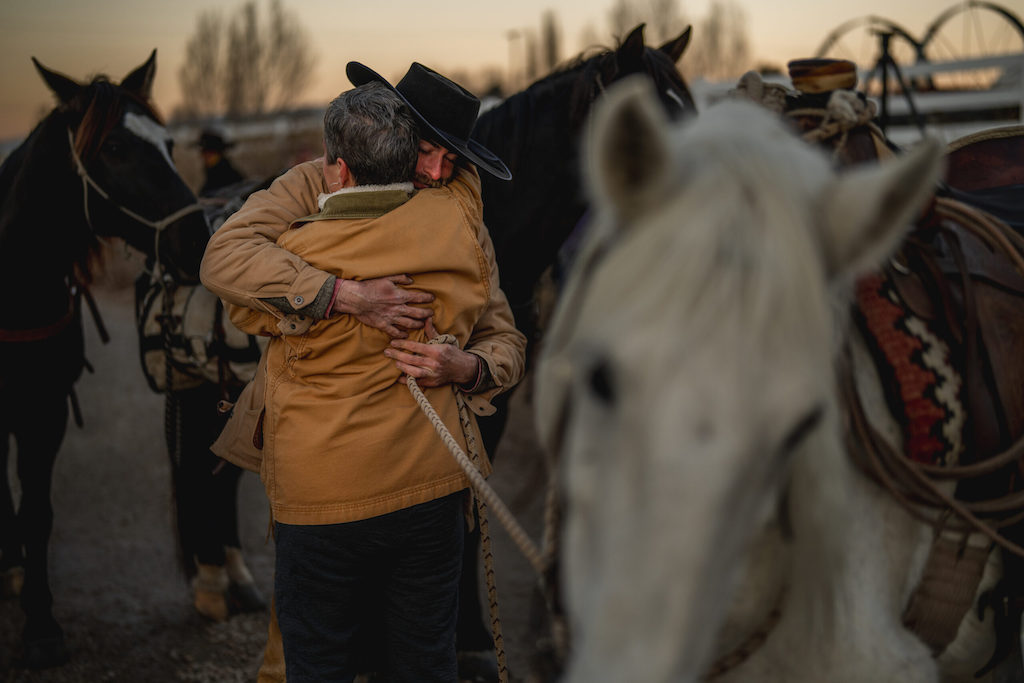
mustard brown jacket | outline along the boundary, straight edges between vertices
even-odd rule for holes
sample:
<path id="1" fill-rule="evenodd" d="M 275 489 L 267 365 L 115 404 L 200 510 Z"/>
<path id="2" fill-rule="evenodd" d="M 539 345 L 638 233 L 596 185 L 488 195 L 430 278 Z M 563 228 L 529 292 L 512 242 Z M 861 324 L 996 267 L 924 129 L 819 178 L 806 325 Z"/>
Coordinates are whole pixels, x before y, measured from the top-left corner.
<path id="1" fill-rule="evenodd" d="M 283 333 L 302 333 L 315 319 L 322 319 L 333 288 L 334 275 L 307 263 L 300 257 L 277 247 L 276 240 L 295 219 L 318 212 L 318 197 L 327 191 L 320 160 L 300 163 L 275 180 L 269 189 L 252 194 L 240 210 L 227 219 L 211 238 L 202 261 L 201 278 L 204 285 L 226 302 L 276 315 Z M 417 194 L 441 194 L 456 202 L 475 232 L 488 267 L 490 286 L 490 300 L 464 349 L 478 355 L 485 363 L 492 382 L 482 390 L 466 397 L 470 407 L 478 416 L 493 413 L 490 398 L 513 387 L 524 375 L 526 339 L 516 328 L 508 301 L 499 286 L 499 275 L 492 242 L 483 221 L 479 176 L 474 168 L 461 168 L 445 188 L 421 190 Z M 268 300 L 285 301 L 300 313 L 288 315 Z M 401 274 L 397 264 L 388 275 Z"/>
<path id="2" fill-rule="evenodd" d="M 302 334 L 281 335 L 277 316 L 230 305 L 230 318 L 241 329 L 252 334 L 273 335 L 267 347 L 263 460 L 261 474 L 276 521 L 292 524 L 330 524 L 364 519 L 439 498 L 467 487 L 469 481 L 419 408 L 394 363 L 382 354 L 391 341 L 388 335 L 345 315 L 315 322 Z M 466 344 L 491 299 L 489 269 L 475 230 L 461 204 L 449 193 L 413 192 L 411 183 L 405 188 L 349 188 L 330 197 L 319 214 L 296 222 L 278 239 L 278 245 L 312 266 L 347 279 L 370 279 L 404 271 L 414 277 L 416 288 L 434 294 L 433 317 L 438 333 L 454 335 L 460 347 Z M 464 451 L 467 445 L 460 423 L 454 385 L 423 389 L 425 394 Z M 416 329 L 409 338 L 425 342 L 424 331 Z M 471 417 L 471 431 L 479 444 L 480 436 Z"/>

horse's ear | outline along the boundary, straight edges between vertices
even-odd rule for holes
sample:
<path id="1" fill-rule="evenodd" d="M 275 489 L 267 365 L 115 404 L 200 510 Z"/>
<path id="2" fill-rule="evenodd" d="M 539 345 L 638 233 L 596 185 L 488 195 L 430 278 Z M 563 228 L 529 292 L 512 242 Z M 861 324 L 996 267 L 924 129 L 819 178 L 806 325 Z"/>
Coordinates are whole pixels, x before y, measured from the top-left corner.
<path id="1" fill-rule="evenodd" d="M 63 105 L 69 102 L 81 91 L 83 86 L 72 79 L 59 73 L 50 70 L 45 67 L 33 56 L 32 61 L 47 85 Z"/>
<path id="2" fill-rule="evenodd" d="M 692 26 L 688 26 L 679 36 L 674 39 L 668 41 L 659 48 L 661 52 L 667 54 L 674 63 L 678 61 L 687 48 L 691 38 L 692 30 Z"/>
<path id="3" fill-rule="evenodd" d="M 616 61 L 619 66 L 620 72 L 630 73 L 635 71 L 639 71 L 642 67 L 642 58 L 645 47 L 643 35 L 645 24 L 641 23 L 631 31 L 616 51 Z"/>
<path id="4" fill-rule="evenodd" d="M 146 62 L 142 65 L 134 70 L 122 79 L 120 86 L 135 94 L 144 100 L 149 100 L 155 76 L 156 62 L 156 49 L 154 49 Z"/>
<path id="5" fill-rule="evenodd" d="M 827 187 L 823 198 L 825 215 L 823 241 L 829 275 L 856 276 L 881 265 L 894 253 L 933 194 L 942 173 L 945 147 L 935 138 L 927 138 L 911 151 L 880 164 L 864 165 L 841 174 Z"/>
<path id="6" fill-rule="evenodd" d="M 595 107 L 586 150 L 585 168 L 590 194 L 595 204 L 610 211 L 619 218 L 628 219 L 640 212 L 644 207 L 658 202 L 670 189 L 670 160 L 668 134 L 668 120 L 648 78 L 638 75 L 625 78 L 612 85 Z"/>

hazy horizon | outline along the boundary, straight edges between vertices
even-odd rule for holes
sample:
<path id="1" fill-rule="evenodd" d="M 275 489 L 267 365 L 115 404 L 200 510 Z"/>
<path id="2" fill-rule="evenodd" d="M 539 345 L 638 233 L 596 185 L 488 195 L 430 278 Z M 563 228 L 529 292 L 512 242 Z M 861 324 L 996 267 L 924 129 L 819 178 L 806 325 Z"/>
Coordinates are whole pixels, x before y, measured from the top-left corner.
<path id="1" fill-rule="evenodd" d="M 512 3 L 454 1 L 429 4 L 390 0 L 354 5 L 330 0 L 285 0 L 284 6 L 309 33 L 316 60 L 311 84 L 297 105 L 320 105 L 350 85 L 344 75 L 344 63 L 357 59 L 394 81 L 414 61 L 421 61 L 444 73 L 471 73 L 488 66 L 507 72 L 515 67 L 515 42 L 509 31 L 538 29 L 545 10 L 554 10 L 561 33 L 561 58 L 567 58 L 583 49 L 582 35 L 596 36 L 602 44 L 613 44 L 609 16 L 613 1 L 572 0 L 556 3 L 522 0 Z M 118 81 L 158 49 L 154 101 L 159 110 L 168 117 L 181 100 L 178 78 L 185 46 L 201 12 L 215 8 L 228 17 L 244 0 L 213 4 L 200 0 L 179 0 L 173 3 L 145 3 L 138 0 L 100 0 L 85 3 L 66 0 L 7 0 L 0 8 L 0 49 L 5 67 L 0 75 L 0 140 L 24 137 L 55 102 L 31 62 L 33 56 L 48 68 L 81 81 L 101 72 Z M 919 36 L 942 10 L 956 4 L 931 0 L 865 0 L 856 6 L 807 0 L 731 0 L 744 11 L 750 50 L 749 68 L 768 62 L 783 67 L 789 59 L 810 57 L 829 32 L 845 22 L 870 15 L 885 17 Z M 678 12 L 695 26 L 694 41 L 699 39 L 698 25 L 707 14 L 711 0 L 679 1 Z M 1024 0 L 1004 0 L 1001 4 L 1019 16 L 1024 15 Z M 266 7 L 266 0 L 256 0 L 261 13 Z"/>

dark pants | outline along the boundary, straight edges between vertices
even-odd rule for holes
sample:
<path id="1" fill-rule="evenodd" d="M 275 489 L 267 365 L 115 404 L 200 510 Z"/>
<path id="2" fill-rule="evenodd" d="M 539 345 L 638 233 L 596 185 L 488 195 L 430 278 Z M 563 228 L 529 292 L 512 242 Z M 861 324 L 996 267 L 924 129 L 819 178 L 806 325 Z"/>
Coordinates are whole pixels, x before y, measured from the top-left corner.
<path id="1" fill-rule="evenodd" d="M 350 682 L 357 673 L 367 672 L 366 647 L 383 645 L 388 680 L 392 683 L 454 683 L 457 679 L 455 632 L 463 540 L 463 492 L 388 514 L 355 522 L 330 525 L 292 525 L 276 523 L 275 603 L 284 647 L 288 683 L 312 681 Z M 372 636 L 382 635 L 382 643 L 366 643 L 367 629 L 372 627 Z"/>

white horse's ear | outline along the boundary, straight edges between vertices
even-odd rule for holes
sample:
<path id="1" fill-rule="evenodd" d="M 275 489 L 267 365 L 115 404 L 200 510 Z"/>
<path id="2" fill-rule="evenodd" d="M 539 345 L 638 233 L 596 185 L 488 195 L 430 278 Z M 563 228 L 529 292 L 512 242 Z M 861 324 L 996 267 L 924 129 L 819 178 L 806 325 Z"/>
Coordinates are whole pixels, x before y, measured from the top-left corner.
<path id="1" fill-rule="evenodd" d="M 841 174 L 826 189 L 822 198 L 825 211 L 823 245 L 830 276 L 858 275 L 879 266 L 894 253 L 912 227 L 913 222 L 933 194 L 942 172 L 944 147 L 938 140 L 929 137 L 907 153 L 880 164 L 856 168 Z"/>
<path id="2" fill-rule="evenodd" d="M 608 208 L 619 218 L 630 218 L 643 207 L 650 205 L 668 191 L 671 161 L 668 137 L 668 120 L 657 98 L 652 84 L 644 76 L 633 76 L 614 83 L 594 110 L 584 165 L 591 199 L 599 206 Z"/>

